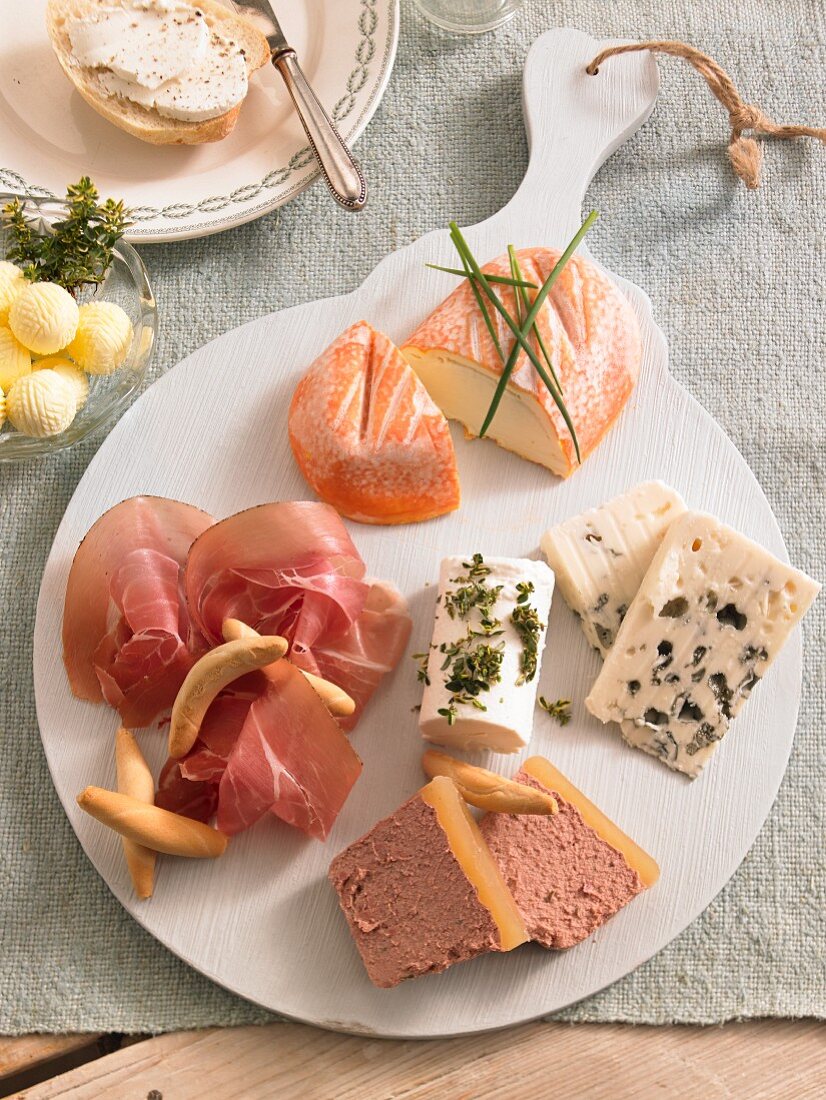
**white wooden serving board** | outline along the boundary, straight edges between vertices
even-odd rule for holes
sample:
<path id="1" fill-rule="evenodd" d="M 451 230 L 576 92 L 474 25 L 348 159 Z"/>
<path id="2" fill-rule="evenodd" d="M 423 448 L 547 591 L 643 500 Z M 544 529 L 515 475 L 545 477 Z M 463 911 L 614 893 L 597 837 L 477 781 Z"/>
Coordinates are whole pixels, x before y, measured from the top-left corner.
<path id="1" fill-rule="evenodd" d="M 59 640 L 66 579 L 75 549 L 92 522 L 112 504 L 136 493 L 161 494 L 191 502 L 220 517 L 263 501 L 310 495 L 289 454 L 285 417 L 294 384 L 309 363 L 342 329 L 363 316 L 399 341 L 454 287 L 452 278 L 425 268 L 425 261 L 454 262 L 443 230 L 385 259 L 357 292 L 304 305 L 250 323 L 202 348 L 153 385 L 116 426 L 93 460 L 66 511 L 47 564 L 38 605 L 34 662 L 38 717 L 54 784 L 83 847 L 118 899 L 162 943 L 213 980 L 274 1011 L 333 1029 L 406 1037 L 442 1036 L 500 1027 L 552 1012 L 615 981 L 652 956 L 701 913 L 737 868 L 766 817 L 785 770 L 795 727 L 801 680 L 800 640 L 796 634 L 701 777 L 692 783 L 622 743 L 615 729 L 599 725 L 582 707 L 600 663 L 558 595 L 553 604 L 541 689 L 548 697 L 572 696 L 575 718 L 564 730 L 538 711 L 531 753 L 544 753 L 661 863 L 662 880 L 585 943 L 561 954 L 526 946 L 509 955 L 492 955 L 387 992 L 374 989 L 367 979 L 325 876 L 331 857 L 408 797 L 423 781 L 414 706 L 421 698 L 413 663 L 407 658 L 382 687 L 352 739 L 366 767 L 326 844 L 315 842 L 271 818 L 233 840 L 225 857 L 211 863 L 161 858 L 154 899 L 139 903 L 133 896 L 117 837 L 78 810 L 74 797 L 86 784 L 114 785 L 113 712 L 72 699 L 63 673 Z M 646 478 L 659 477 L 679 488 L 691 506 L 710 510 L 787 560 L 781 534 L 755 478 L 722 430 L 667 373 L 667 346 L 641 290 L 623 282 L 643 325 L 644 363 L 640 382 L 618 425 L 592 457 L 566 482 L 485 442 L 467 442 L 455 432 L 463 492 L 462 510 L 435 521 L 401 528 L 348 525 L 371 573 L 395 581 L 409 597 L 414 618 L 412 652 L 429 641 L 439 559 L 454 552 L 537 556 L 542 529 Z M 657 69 L 648 54 L 617 58 L 593 79 L 583 69 L 602 44 L 575 30 L 554 30 L 537 40 L 527 60 L 524 89 L 532 158 L 524 182 L 504 210 L 466 233 L 476 255 L 487 260 L 508 244 L 563 246 L 578 225 L 584 192 L 597 167 L 650 115 L 658 89 Z M 141 744 L 157 770 L 165 755 L 165 736 L 151 729 L 140 734 Z M 226 363 L 233 363 L 233 401 L 226 403 Z M 513 772 L 519 760 L 498 756 L 495 764 Z"/>

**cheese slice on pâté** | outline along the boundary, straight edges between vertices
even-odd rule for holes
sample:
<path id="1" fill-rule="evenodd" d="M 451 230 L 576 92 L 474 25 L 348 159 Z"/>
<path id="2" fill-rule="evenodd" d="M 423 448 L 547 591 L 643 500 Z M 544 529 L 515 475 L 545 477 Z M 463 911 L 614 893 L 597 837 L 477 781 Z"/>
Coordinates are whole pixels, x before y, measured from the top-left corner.
<path id="1" fill-rule="evenodd" d="M 627 299 L 604 272 L 580 255 L 570 258 L 539 313 L 536 325 L 563 390 L 564 402 L 574 425 L 583 461 L 592 452 L 619 416 L 638 378 L 642 345 L 637 319 Z M 460 421 L 470 436 L 478 436 L 504 366 L 467 279 L 405 341 L 401 351 L 446 417 Z M 501 446 L 566 478 L 578 465 L 572 436 L 553 398 L 523 350 L 519 356 L 500 405 L 487 434 Z M 530 248 L 516 252 L 524 279 L 540 287 L 561 257 L 558 249 Z M 489 310 L 505 360 L 516 340 L 498 312 L 488 302 Z M 512 318 L 518 316 L 513 287 L 490 284 Z M 507 255 L 483 266 L 483 273 L 507 277 L 512 273 Z M 533 333 L 529 338 L 544 366 L 544 357 Z M 537 291 L 527 290 L 532 301 Z"/>
<path id="2" fill-rule="evenodd" d="M 708 514 L 687 511 L 670 526 L 629 608 L 585 705 L 601 722 L 619 721 L 625 740 L 692 778 L 699 774 L 747 699 L 811 604 L 821 587 L 813 580 Z"/>
<path id="3" fill-rule="evenodd" d="M 427 655 L 424 690 L 419 720 L 422 736 L 429 741 L 463 750 L 488 750 L 504 753 L 517 752 L 530 741 L 543 650 L 554 584 L 554 574 L 543 562 L 521 559 L 476 556 L 465 558 L 453 556 L 442 560 L 432 642 Z M 482 649 L 489 650 L 495 674 L 488 676 L 490 663 L 478 659 Z M 526 639 L 526 629 L 533 623 L 533 636 Z M 479 598 L 486 592 L 490 595 L 487 606 Z"/>
<path id="4" fill-rule="evenodd" d="M 573 517 L 547 531 L 541 539 L 541 547 L 554 573 L 565 601 L 578 617 L 587 639 L 604 657 L 613 643 L 622 621 L 669 526 L 687 508 L 680 495 L 661 481 L 650 481 L 638 485 L 600 506 Z"/>

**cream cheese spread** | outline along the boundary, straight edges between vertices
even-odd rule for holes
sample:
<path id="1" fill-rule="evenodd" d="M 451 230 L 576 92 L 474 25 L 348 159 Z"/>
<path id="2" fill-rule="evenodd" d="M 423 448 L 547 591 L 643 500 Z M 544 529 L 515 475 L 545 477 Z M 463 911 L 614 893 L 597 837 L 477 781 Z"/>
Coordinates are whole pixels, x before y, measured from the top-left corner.
<path id="1" fill-rule="evenodd" d="M 68 21 L 67 28 L 73 55 L 79 64 L 97 70 L 100 84 L 107 94 L 124 99 L 172 119 L 195 122 L 205 121 L 225 113 L 244 99 L 248 88 L 246 62 L 240 47 L 210 28 L 203 13 L 195 7 L 171 0 L 132 0 L 121 4 L 99 8 L 93 17 Z"/>

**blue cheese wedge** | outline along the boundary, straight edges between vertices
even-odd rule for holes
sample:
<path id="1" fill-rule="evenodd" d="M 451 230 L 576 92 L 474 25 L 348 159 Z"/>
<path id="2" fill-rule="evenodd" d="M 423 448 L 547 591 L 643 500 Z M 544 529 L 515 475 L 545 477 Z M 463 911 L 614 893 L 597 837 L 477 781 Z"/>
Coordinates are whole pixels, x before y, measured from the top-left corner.
<path id="1" fill-rule="evenodd" d="M 660 480 L 640 484 L 600 506 L 573 517 L 547 531 L 541 539 L 541 547 L 555 575 L 565 601 L 578 617 L 587 639 L 604 657 L 612 645 L 623 619 L 668 528 L 677 517 L 686 511 L 686 505 L 679 494 Z"/>
<path id="2" fill-rule="evenodd" d="M 765 549 L 706 514 L 687 511 L 670 526 L 630 606 L 585 705 L 602 722 L 619 721 L 624 740 L 692 778 L 699 774 L 747 699 L 813 601 L 821 586 L 805 575 L 780 561 Z"/>
<path id="3" fill-rule="evenodd" d="M 422 656 L 421 677 L 425 683 L 419 725 L 424 739 L 463 750 L 490 750 L 504 753 L 517 752 L 530 741 L 543 650 L 554 584 L 554 574 L 544 563 L 531 560 L 474 555 L 470 558 L 450 557 L 442 561 L 432 642 L 428 653 Z"/>

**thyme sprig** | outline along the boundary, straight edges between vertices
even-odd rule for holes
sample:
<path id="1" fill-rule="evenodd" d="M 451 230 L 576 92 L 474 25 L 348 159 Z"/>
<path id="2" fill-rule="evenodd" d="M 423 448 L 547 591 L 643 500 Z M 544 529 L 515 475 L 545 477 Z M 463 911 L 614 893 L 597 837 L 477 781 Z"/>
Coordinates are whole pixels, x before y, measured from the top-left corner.
<path id="1" fill-rule="evenodd" d="M 503 586 L 492 586 L 487 583 L 491 570 L 480 553 L 475 553 L 470 560 L 462 563 L 464 573 L 451 579 L 450 583 L 459 587 L 444 591 L 443 605 L 450 618 L 469 622 L 465 635 L 450 643 L 442 642 L 438 650 L 445 656 L 440 670 L 447 673 L 444 686 L 451 693 L 447 706 L 436 711 L 452 725 L 456 722 L 458 705 L 469 705 L 481 711 L 488 709 L 479 697 L 501 679 L 501 669 L 505 646 L 504 639 L 494 642 L 503 632 L 501 621 L 493 616 L 493 609 Z"/>
<path id="2" fill-rule="evenodd" d="M 520 354 L 523 350 L 557 406 L 572 438 L 577 459 L 581 463 L 581 455 L 576 431 L 565 403 L 560 382 L 536 322 L 549 293 L 573 253 L 596 220 L 597 212 L 591 211 L 530 303 L 527 290 L 532 288 L 523 277 L 513 245 L 508 247 L 512 277 L 486 275 L 475 259 L 457 224 L 450 222 L 450 236 L 462 263 L 462 269 L 444 269 L 466 277 L 503 367 L 492 401 L 479 432 L 480 439 L 486 434 L 494 418 Z M 514 343 L 506 360 L 487 302 L 500 316 L 514 337 Z M 501 299 L 492 288 L 492 282 L 514 287 L 516 317 L 512 316 Z M 531 343 L 531 335 L 535 340 L 544 364 Z"/>
<path id="3" fill-rule="evenodd" d="M 519 686 L 534 679 L 538 665 L 538 644 L 540 635 L 545 626 L 540 620 L 537 610 L 528 601 L 535 589 L 532 581 L 517 583 L 517 602 L 511 614 L 511 622 L 522 643 L 522 651 L 520 655 L 520 671 L 517 682 Z"/>
<path id="4" fill-rule="evenodd" d="M 2 208 L 2 224 L 9 236 L 6 258 L 22 267 L 24 275 L 30 282 L 47 281 L 57 283 L 74 294 L 84 285 L 101 283 L 112 262 L 114 247 L 129 225 L 128 213 L 122 201 L 108 199 L 99 204 L 99 193 L 88 177 L 82 177 L 78 183 L 68 186 L 66 196 L 67 217 L 53 223 L 48 231 L 40 232 L 25 211 L 25 204 L 15 198 Z"/>
<path id="5" fill-rule="evenodd" d="M 553 702 L 549 702 L 544 696 L 540 695 L 537 701 L 539 706 L 544 710 L 562 726 L 566 726 L 571 721 L 571 700 L 560 698 Z"/>

